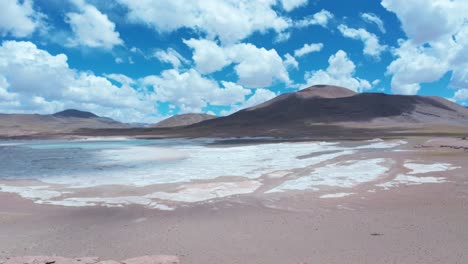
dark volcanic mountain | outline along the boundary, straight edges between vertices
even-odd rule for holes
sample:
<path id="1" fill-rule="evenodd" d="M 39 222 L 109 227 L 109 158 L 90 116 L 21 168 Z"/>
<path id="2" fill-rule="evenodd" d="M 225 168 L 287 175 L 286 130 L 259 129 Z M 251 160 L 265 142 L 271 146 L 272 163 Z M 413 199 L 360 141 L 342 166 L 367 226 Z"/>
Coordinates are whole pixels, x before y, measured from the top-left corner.
<path id="1" fill-rule="evenodd" d="M 98 116 L 93 113 L 89 112 L 72 109 L 69 109 L 53 114 L 53 116 L 58 117 L 68 117 L 85 118 L 98 118 Z"/>
<path id="2" fill-rule="evenodd" d="M 389 136 L 418 135 L 465 135 L 468 127 L 468 109 L 441 97 L 394 95 L 379 93 L 357 93 L 342 87 L 322 85 L 317 85 L 292 93 L 284 94 L 256 106 L 241 110 L 228 116 L 215 118 L 209 115 L 199 114 L 189 114 L 174 116 L 151 127 L 131 127 L 106 118 L 96 117 L 78 112 L 67 112 L 57 115 L 0 115 L 0 136 L 28 135 L 47 134 L 72 135 L 95 136 L 135 136 L 148 138 L 181 137 L 231 137 L 254 136 L 326 138 L 369 138 Z"/>
<path id="3" fill-rule="evenodd" d="M 70 109 L 50 115 L 26 114 L 0 114 L 0 136 L 21 136 L 39 134 L 70 133 L 78 129 L 85 128 L 98 129 L 121 128 L 128 128 L 129 125 L 118 122 L 109 118 L 101 117 L 94 114 L 93 113 Z"/>
<path id="4" fill-rule="evenodd" d="M 292 93 L 284 94 L 259 105 L 239 111 L 229 116 L 206 121 L 190 126 L 194 128 L 208 128 L 212 130 L 219 128 L 232 128 L 249 127 L 263 129 L 272 129 L 276 128 L 287 129 L 303 128 L 312 125 L 352 124 L 354 126 L 368 126 L 372 124 L 380 126 L 399 126 L 403 124 L 433 124 L 468 125 L 468 110 L 460 105 L 439 97 L 392 95 L 380 93 L 363 93 L 359 94 L 342 87 L 320 85 L 311 87 Z"/>
<path id="5" fill-rule="evenodd" d="M 176 115 L 169 118 L 163 120 L 152 126 L 153 127 L 157 128 L 172 127 L 185 126 L 190 125 L 204 121 L 217 118 L 217 116 L 206 114 L 201 114 L 190 113 L 186 114 Z"/>

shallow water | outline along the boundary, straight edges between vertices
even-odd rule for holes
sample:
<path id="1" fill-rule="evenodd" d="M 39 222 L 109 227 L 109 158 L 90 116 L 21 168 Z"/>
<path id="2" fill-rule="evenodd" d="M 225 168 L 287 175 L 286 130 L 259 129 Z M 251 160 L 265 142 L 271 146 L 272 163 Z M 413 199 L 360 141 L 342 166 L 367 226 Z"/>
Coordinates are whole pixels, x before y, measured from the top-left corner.
<path id="1" fill-rule="evenodd" d="M 326 150 L 337 150 L 336 144 L 311 142 L 303 143 L 285 143 L 223 146 L 217 145 L 209 145 L 213 140 L 133 140 L 91 141 L 34 141 L 12 142 L 0 146 L 0 179 L 33 179 L 48 183 L 70 185 L 74 187 L 87 187 L 99 185 L 130 185 L 143 186 L 153 184 L 181 182 L 186 182 L 197 179 L 211 179 L 223 176 L 237 176 L 249 178 L 256 178 L 267 172 L 283 169 L 300 168 L 311 164 L 312 158 L 296 158 L 300 156 Z"/>
<path id="2" fill-rule="evenodd" d="M 45 140 L 23 141 L 0 141 L 0 191 L 16 193 L 37 203 L 70 206 L 92 206 L 96 205 L 119 206 L 137 204 L 164 210 L 174 209 L 175 203 L 187 203 L 200 202 L 235 195 L 247 195 L 253 193 L 265 195 L 295 191 L 349 190 L 355 186 L 379 179 L 396 164 L 390 159 L 377 157 L 387 149 L 397 149 L 407 142 L 400 140 L 383 141 L 376 140 L 350 144 L 323 142 L 297 142 L 259 143 L 255 141 L 242 140 L 242 144 L 217 144 L 216 139 L 170 139 L 156 140 L 116 139 L 110 140 Z M 423 174 L 429 172 L 457 169 L 445 163 L 428 165 L 407 161 L 408 174 Z M 319 196 L 325 198 L 338 198 L 343 196 L 332 194 Z M 108 191 L 118 186 L 124 193 Z M 379 186 L 384 189 L 399 185 L 390 181 L 392 186 Z M 374 158 L 365 158 L 364 152 L 369 154 Z M 421 178 L 411 176 L 412 182 Z"/>

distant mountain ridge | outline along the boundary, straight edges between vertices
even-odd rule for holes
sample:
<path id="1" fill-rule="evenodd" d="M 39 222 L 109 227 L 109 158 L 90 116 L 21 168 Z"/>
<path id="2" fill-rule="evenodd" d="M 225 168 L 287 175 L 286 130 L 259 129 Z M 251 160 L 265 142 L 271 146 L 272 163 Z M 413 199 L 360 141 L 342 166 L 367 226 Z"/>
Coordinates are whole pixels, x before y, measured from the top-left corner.
<path id="1" fill-rule="evenodd" d="M 346 88 L 334 86 L 317 85 L 293 93 L 283 94 L 261 104 L 239 111 L 228 116 L 202 122 L 192 125 L 192 129 L 204 129 L 212 131 L 233 128 L 257 128 L 261 130 L 270 129 L 284 129 L 305 128 L 310 125 L 329 124 L 358 124 L 367 125 L 371 123 L 378 123 L 382 126 L 397 126 L 416 123 L 431 124 L 468 125 L 468 109 L 450 101 L 440 97 L 397 95 L 391 95 L 380 93 L 356 93 Z"/>
<path id="2" fill-rule="evenodd" d="M 468 128 L 468 109 L 441 97 L 410 95 L 392 95 L 381 93 L 358 93 L 342 87 L 323 85 L 317 85 L 295 92 L 280 95 L 266 102 L 239 111 L 223 118 L 204 114 L 186 114 L 173 116 L 150 127 L 137 127 L 123 124 L 107 118 L 93 117 L 93 113 L 78 111 L 70 111 L 60 112 L 55 115 L 0 115 L 0 136 L 17 135 L 28 135 L 47 134 L 97 136 L 134 136 L 147 138 L 182 137 L 231 137 L 254 136 L 331 138 L 348 136 L 355 137 L 379 137 L 383 135 L 401 135 L 402 130 L 410 134 L 419 133 L 453 133 L 465 135 Z"/>
<path id="3" fill-rule="evenodd" d="M 74 109 L 69 109 L 54 113 L 56 114 L 52 114 L 52 116 L 59 117 L 66 117 L 85 118 L 98 118 L 100 117 L 94 114 L 94 113 L 83 111 L 78 110 Z"/>
<path id="4" fill-rule="evenodd" d="M 185 114 L 175 115 L 171 117 L 170 117 L 159 122 L 151 126 L 152 127 L 159 128 L 172 127 L 185 126 L 195 124 L 200 122 L 217 118 L 217 116 L 207 114 L 199 113 L 189 113 Z"/>
<path id="5" fill-rule="evenodd" d="M 66 110 L 49 115 L 29 114 L 0 114 L 0 136 L 21 136 L 39 134 L 68 133 L 84 128 L 97 129 L 112 129 L 127 128 L 131 126 L 105 117 L 100 117 L 90 112 L 71 109 Z"/>

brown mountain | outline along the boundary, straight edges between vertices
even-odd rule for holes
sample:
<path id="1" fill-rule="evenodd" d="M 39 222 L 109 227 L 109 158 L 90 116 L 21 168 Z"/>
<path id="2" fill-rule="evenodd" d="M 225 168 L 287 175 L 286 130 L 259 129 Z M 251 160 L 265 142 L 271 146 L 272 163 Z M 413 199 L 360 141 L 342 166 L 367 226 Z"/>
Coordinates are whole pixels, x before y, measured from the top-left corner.
<path id="1" fill-rule="evenodd" d="M 206 114 L 187 113 L 189 114 L 182 114 L 173 116 L 163 120 L 151 126 L 151 127 L 160 128 L 174 127 L 191 125 L 197 123 L 207 120 L 213 119 L 217 118 L 217 116 Z"/>
<path id="2" fill-rule="evenodd" d="M 70 109 L 50 115 L 28 114 L 0 114 L 0 136 L 21 136 L 37 134 L 69 133 L 80 128 L 102 129 L 115 128 L 128 128 L 129 126 L 111 119 L 110 118 L 100 117 L 92 113 Z"/>
<path id="3" fill-rule="evenodd" d="M 256 106 L 241 110 L 231 115 L 201 122 L 188 127 L 191 132 L 202 131 L 207 133 L 223 135 L 228 133 L 241 134 L 242 130 L 251 131 L 247 134 L 263 135 L 297 133 L 303 134 L 322 127 L 331 126 L 343 128 L 374 128 L 397 127 L 404 128 L 430 126 L 437 125 L 450 127 L 468 126 L 468 109 L 441 97 L 436 97 L 400 95 L 391 95 L 380 93 L 356 93 L 345 88 L 335 86 L 317 85 L 292 93 L 284 94 Z"/>
<path id="4" fill-rule="evenodd" d="M 261 104 L 241 110 L 228 116 L 208 119 L 197 123 L 200 119 L 188 118 L 189 122 L 185 120 L 184 115 L 173 117 L 161 122 L 154 127 L 146 128 L 113 128 L 97 126 L 79 125 L 85 129 L 76 130 L 70 135 L 99 136 L 134 136 L 148 138 L 179 137 L 233 137 L 250 136 L 299 137 L 315 138 L 319 139 L 328 138 L 371 138 L 376 137 L 414 135 L 459 135 L 466 136 L 468 125 L 468 109 L 441 97 L 400 95 L 391 95 L 380 93 L 356 93 L 348 89 L 336 86 L 318 85 L 295 92 L 281 95 Z M 199 117 L 204 115 L 195 114 L 187 117 Z M 38 116 L 35 120 L 52 117 Z M 43 121 L 37 123 L 38 128 L 43 125 Z M 78 119 L 74 117 L 67 118 Z M 87 118 L 78 118 L 82 120 Z"/>
<path id="5" fill-rule="evenodd" d="M 462 106 L 440 97 L 413 96 L 399 95 L 391 95 L 380 93 L 362 93 L 358 94 L 345 88 L 333 86 L 314 86 L 292 93 L 284 94 L 256 106 L 242 110 L 228 116 L 200 123 L 199 126 L 212 125 L 244 124 L 246 125 L 285 124 L 299 122 L 311 124 L 324 123 L 359 122 L 381 121 L 432 123 L 468 124 L 468 110 Z"/>
<path id="6" fill-rule="evenodd" d="M 94 113 L 83 111 L 72 109 L 69 109 L 53 114 L 53 116 L 58 117 L 66 117 L 85 118 L 96 118 L 100 117 L 94 114 Z"/>

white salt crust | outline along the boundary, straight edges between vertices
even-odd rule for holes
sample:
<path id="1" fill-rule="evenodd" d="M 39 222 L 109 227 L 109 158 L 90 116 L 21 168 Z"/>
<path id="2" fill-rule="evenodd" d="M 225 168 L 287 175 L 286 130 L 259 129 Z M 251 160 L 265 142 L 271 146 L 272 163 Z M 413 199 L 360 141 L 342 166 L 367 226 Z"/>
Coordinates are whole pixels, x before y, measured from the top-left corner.
<path id="1" fill-rule="evenodd" d="M 104 168 L 116 166 L 122 166 L 117 170 L 107 170 L 88 172 L 76 172 L 61 168 L 61 176 L 35 175 L 33 170 L 28 178 L 48 184 L 43 186 L 18 186 L 2 184 L 0 191 L 14 193 L 38 203 L 67 206 L 122 206 L 134 204 L 165 210 L 173 210 L 173 202 L 194 203 L 236 195 L 248 194 L 257 191 L 262 185 L 259 177 L 263 175 L 269 178 L 281 179 L 291 174 L 293 169 L 300 169 L 326 162 L 367 149 L 378 149 L 393 148 L 407 143 L 401 140 L 383 141 L 378 139 L 353 148 L 341 146 L 337 143 L 319 142 L 261 144 L 229 147 L 214 145 L 203 145 L 215 140 L 189 140 L 185 139 L 161 140 L 155 145 L 142 145 L 140 141 L 104 138 L 96 141 L 88 140 L 54 143 L 43 142 L 30 144 L 29 148 L 40 149 L 82 148 L 94 151 L 95 162 Z M 290 190 L 319 190 L 323 187 L 336 187 L 349 188 L 361 183 L 372 181 L 387 171 L 387 159 L 371 159 L 369 160 L 355 160 L 325 165 L 314 170 L 308 175 L 291 180 L 287 180 L 268 192 L 282 192 Z M 105 185 L 126 185 L 139 187 L 168 183 L 176 183 L 181 185 L 174 191 L 161 191 L 134 196 L 110 197 L 73 197 L 79 188 L 92 188 Z M 192 183 L 196 180 L 212 180 L 222 176 L 235 176 L 244 178 L 244 180 L 202 183 Z M 61 184 L 68 192 L 60 192 L 54 184 Z M 22 143 L 22 147 L 28 147 L 28 142 Z M 67 193 L 66 199 L 61 197 Z"/>
<path id="2" fill-rule="evenodd" d="M 321 195 L 320 198 L 326 199 L 329 198 L 340 198 L 352 195 L 355 193 L 347 193 L 343 192 L 341 193 L 337 193 Z"/>

